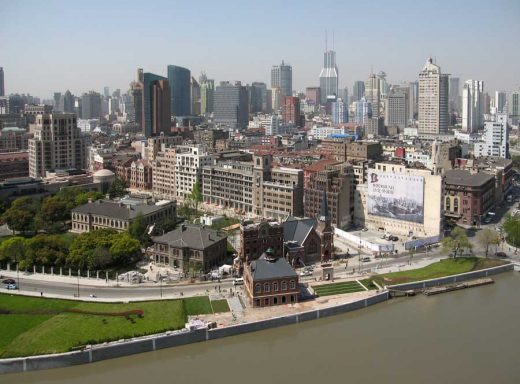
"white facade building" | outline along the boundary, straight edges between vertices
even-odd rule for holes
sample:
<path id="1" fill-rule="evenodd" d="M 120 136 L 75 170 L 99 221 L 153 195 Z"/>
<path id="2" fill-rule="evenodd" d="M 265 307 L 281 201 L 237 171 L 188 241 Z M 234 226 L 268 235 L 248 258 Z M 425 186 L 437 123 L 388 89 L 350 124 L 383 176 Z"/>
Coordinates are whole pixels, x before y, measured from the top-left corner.
<path id="1" fill-rule="evenodd" d="M 326 126 L 313 126 L 313 127 L 310 132 L 310 135 L 312 135 L 314 139 L 322 140 L 332 135 L 337 134 L 347 134 L 349 130 L 345 127 L 342 128 Z"/>
<path id="2" fill-rule="evenodd" d="M 360 100 L 353 103 L 354 107 L 354 122 L 358 124 L 364 124 L 365 119 L 369 117 L 367 116 L 372 114 L 371 104 L 367 101 L 365 97 L 362 97 Z"/>
<path id="3" fill-rule="evenodd" d="M 484 122 L 483 118 L 484 112 L 484 99 L 483 95 L 484 87 L 484 82 L 476 80 L 467 80 L 464 84 L 463 92 L 462 127 L 466 132 L 473 133 L 482 127 Z"/>
<path id="4" fill-rule="evenodd" d="M 346 103 L 340 98 L 337 99 L 337 100 L 331 103 L 331 119 L 333 124 L 340 124 L 347 123 L 348 121 L 348 111 Z"/>
<path id="5" fill-rule="evenodd" d="M 418 115 L 419 125 L 418 123 L 419 133 L 434 134 L 439 134 L 447 132 L 449 120 L 448 106 L 449 102 L 448 98 L 449 94 L 449 78 L 447 74 L 442 74 L 439 66 L 433 63 L 433 59 L 429 58 L 419 75 L 419 108 Z"/>
<path id="6" fill-rule="evenodd" d="M 474 153 L 475 157 L 485 157 L 490 156 L 507 158 L 508 152 L 508 143 L 507 118 L 507 114 L 496 114 L 496 121 L 485 122 L 484 134 L 482 138 L 483 142 L 476 143 L 474 147 Z"/>
<path id="7" fill-rule="evenodd" d="M 211 156 L 204 152 L 203 146 L 176 146 L 175 171 L 175 187 L 178 201 L 183 201 L 185 197 L 192 193 L 195 183 L 202 183 L 202 167 L 212 165 L 213 161 Z"/>

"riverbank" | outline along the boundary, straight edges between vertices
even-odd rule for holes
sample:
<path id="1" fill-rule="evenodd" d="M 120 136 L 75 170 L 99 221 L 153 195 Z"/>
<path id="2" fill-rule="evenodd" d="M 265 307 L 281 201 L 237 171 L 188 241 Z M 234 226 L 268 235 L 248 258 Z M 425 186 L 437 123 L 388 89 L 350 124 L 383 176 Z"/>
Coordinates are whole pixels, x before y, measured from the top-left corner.
<path id="1" fill-rule="evenodd" d="M 305 310 L 311 306 L 309 301 L 281 308 L 285 315 L 279 316 L 273 316 L 275 310 L 281 307 L 268 308 L 272 311 L 256 311 L 254 317 L 245 315 L 241 323 L 237 323 L 237 319 L 233 314 L 219 320 L 219 327 L 211 330 L 206 328 L 189 331 L 171 332 L 98 345 L 89 346 L 83 350 L 60 354 L 0 360 L 0 373 L 8 373 L 53 368 L 87 363 L 175 346 L 220 338 L 260 330 L 313 320 L 348 312 L 374 305 L 389 300 L 389 290 L 381 292 L 368 291 L 352 294 L 357 296 L 342 299 L 333 297 L 315 301 L 313 309 Z M 513 270 L 513 265 L 509 264 L 492 268 L 449 277 L 450 281 L 454 279 L 470 279 L 476 277 L 487 276 Z M 437 285 L 445 284 L 445 278 L 437 279 Z M 429 280 L 428 284 L 435 284 L 435 280 Z M 414 284 L 427 284 L 424 282 L 415 282 Z M 204 315 L 198 317 L 204 320 Z"/>

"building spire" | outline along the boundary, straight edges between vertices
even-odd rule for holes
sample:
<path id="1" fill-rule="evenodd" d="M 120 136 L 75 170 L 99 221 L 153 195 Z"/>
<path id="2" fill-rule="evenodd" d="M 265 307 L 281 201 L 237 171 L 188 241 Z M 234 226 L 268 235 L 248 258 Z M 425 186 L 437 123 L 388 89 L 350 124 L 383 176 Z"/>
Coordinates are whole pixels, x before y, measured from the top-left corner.
<path id="1" fill-rule="evenodd" d="M 320 215 L 319 217 L 320 221 L 326 221 L 329 217 L 328 209 L 327 194 L 325 189 L 323 192 L 323 196 L 321 205 L 320 210 Z"/>

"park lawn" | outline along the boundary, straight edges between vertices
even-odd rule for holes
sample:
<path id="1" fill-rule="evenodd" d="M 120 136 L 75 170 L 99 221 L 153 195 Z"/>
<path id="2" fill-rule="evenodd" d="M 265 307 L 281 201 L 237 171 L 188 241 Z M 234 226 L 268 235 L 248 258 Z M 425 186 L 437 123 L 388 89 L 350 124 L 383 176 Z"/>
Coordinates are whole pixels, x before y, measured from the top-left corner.
<path id="1" fill-rule="evenodd" d="M 211 305 L 214 313 L 218 313 L 229 312 L 230 310 L 226 299 L 221 299 L 223 300 L 217 300 L 211 301 Z"/>
<path id="2" fill-rule="evenodd" d="M 437 278 L 488 268 L 504 264 L 505 262 L 500 260 L 471 257 L 460 257 L 456 258 L 445 259 L 422 268 L 406 271 L 389 273 L 385 274 L 372 276 L 371 278 L 381 285 L 390 285 Z"/>
<path id="3" fill-rule="evenodd" d="M 348 281 L 350 282 L 332 283 L 334 284 L 320 285 L 314 286 L 312 287 L 318 296 L 326 296 L 339 294 L 352 293 L 356 292 L 365 291 L 365 290 L 360 284 L 355 281 Z"/>
<path id="4" fill-rule="evenodd" d="M 363 285 L 369 290 L 376 290 L 377 288 L 377 286 L 373 283 L 372 279 L 365 279 L 358 281 Z"/>
<path id="5" fill-rule="evenodd" d="M 64 352 L 80 346 L 140 336 L 182 328 L 190 315 L 212 313 L 208 297 L 200 297 L 172 300 L 126 303 L 109 303 L 77 302 L 68 300 L 46 299 L 18 296 L 0 295 L 0 309 L 16 312 L 30 311 L 34 313 L 4 314 L 0 315 L 0 357 L 12 357 Z M 110 316 L 108 313 L 118 313 L 138 309 L 144 312 L 142 318 L 136 315 L 124 316 Z M 106 315 L 98 315 L 71 313 L 66 312 L 56 313 L 68 309 L 107 313 Z"/>

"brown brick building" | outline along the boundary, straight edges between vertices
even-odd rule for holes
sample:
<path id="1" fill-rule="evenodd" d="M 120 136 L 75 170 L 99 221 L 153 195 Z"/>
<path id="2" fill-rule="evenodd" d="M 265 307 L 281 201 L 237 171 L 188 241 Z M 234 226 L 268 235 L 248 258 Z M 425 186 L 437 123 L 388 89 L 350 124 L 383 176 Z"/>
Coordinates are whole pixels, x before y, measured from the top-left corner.
<path id="1" fill-rule="evenodd" d="M 445 186 L 444 209 L 446 219 L 458 224 L 472 226 L 480 224 L 484 215 L 494 207 L 495 199 L 495 177 L 487 173 L 481 172 L 473 174 L 468 171 L 460 170 L 450 170 L 445 173 Z"/>
<path id="2" fill-rule="evenodd" d="M 300 101 L 298 97 L 284 96 L 282 104 L 282 119 L 285 125 L 291 123 L 298 127 L 301 121 L 300 114 Z"/>
<path id="3" fill-rule="evenodd" d="M 12 152 L 10 153 L 0 153 L 0 182 L 8 178 L 26 177 L 29 176 L 29 152 Z"/>
<path id="4" fill-rule="evenodd" d="M 258 260 L 253 261 L 245 267 L 244 274 L 244 281 L 247 295 L 253 307 L 263 307 L 294 303 L 298 303 L 299 291 L 299 282 L 298 275 L 284 258 L 275 257 L 272 249 L 268 249 Z"/>
<path id="5" fill-rule="evenodd" d="M 284 237 L 283 226 L 275 222 L 262 221 L 258 223 L 243 221 L 240 226 L 240 233 L 241 240 L 240 257 L 244 263 L 248 263 L 259 258 L 265 250 L 269 248 L 273 250 L 274 256 L 279 257 L 283 257 L 283 251 Z"/>
<path id="6" fill-rule="evenodd" d="M 361 160 L 379 160 L 383 152 L 381 144 L 379 142 L 371 141 L 354 141 L 346 144 L 346 160 L 348 161 L 352 160 L 356 161 Z"/>

